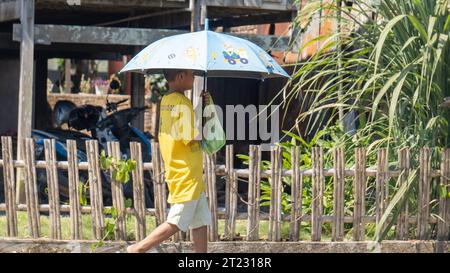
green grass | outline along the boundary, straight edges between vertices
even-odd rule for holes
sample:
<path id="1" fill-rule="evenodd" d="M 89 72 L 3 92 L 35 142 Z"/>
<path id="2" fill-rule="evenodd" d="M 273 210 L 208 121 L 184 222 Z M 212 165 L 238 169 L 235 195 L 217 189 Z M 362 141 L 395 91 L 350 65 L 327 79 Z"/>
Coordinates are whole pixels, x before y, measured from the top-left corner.
<path id="1" fill-rule="evenodd" d="M 18 212 L 18 226 L 19 238 L 30 238 L 28 229 L 27 212 Z M 88 240 L 93 240 L 91 216 L 89 215 L 82 215 L 82 219 L 83 239 Z M 62 235 L 62 239 L 69 240 L 70 238 L 70 219 L 66 216 L 61 216 Z M 135 220 L 133 216 L 128 216 L 126 222 L 127 240 L 134 241 Z M 50 238 L 49 216 L 41 216 L 41 238 Z M 236 235 L 244 239 L 247 233 L 247 220 L 236 220 Z M 302 223 L 300 230 L 300 240 L 305 241 L 311 240 L 310 227 L 310 223 Z M 268 240 L 268 221 L 262 220 L 260 223 L 260 229 L 259 231 L 261 240 Z M 322 237 L 322 241 L 331 241 L 331 224 L 328 223 L 323 225 Z M 146 216 L 146 231 L 148 235 L 155 227 L 155 216 Z M 281 230 L 282 240 L 289 240 L 290 225 L 287 221 L 282 224 Z M 6 216 L 0 216 L 0 237 L 6 237 Z M 374 228 L 374 224 L 367 224 L 366 229 L 367 238 L 369 239 L 373 236 Z M 219 236 L 222 238 L 224 234 L 224 230 L 225 220 L 219 220 Z M 352 240 L 352 232 L 351 228 L 346 228 L 344 240 Z M 107 217 L 104 221 L 112 221 L 112 219 Z M 393 237 L 394 232 L 390 232 L 389 237 Z"/>
<path id="2" fill-rule="evenodd" d="M 19 238 L 30 238 L 28 229 L 27 212 L 18 212 L 18 228 Z M 88 240 L 93 240 L 92 229 L 91 215 L 82 215 L 82 219 L 83 239 Z M 50 238 L 50 233 L 49 216 L 41 216 L 40 218 L 41 222 L 41 238 Z M 62 239 L 70 240 L 70 219 L 66 216 L 61 216 L 62 235 Z M 133 216 L 131 216 L 126 219 L 127 240 L 134 240 L 135 221 Z M 245 236 L 247 232 L 247 220 L 236 220 L 236 235 L 241 236 Z M 268 236 L 268 221 L 264 220 L 260 222 L 260 238 L 263 240 L 267 240 Z M 146 230 L 148 235 L 155 227 L 155 216 L 146 216 Z M 6 216 L 0 216 L 0 237 L 6 237 Z M 282 239 L 289 239 L 289 233 L 290 227 L 288 222 L 282 224 Z M 310 240 L 310 235 L 305 228 L 310 228 L 306 225 L 301 228 L 300 240 Z M 219 220 L 219 235 L 223 237 L 225 221 L 223 220 Z M 325 234 L 323 240 L 328 240 L 330 237 Z M 112 218 L 105 218 L 105 221 L 112 221 Z"/>

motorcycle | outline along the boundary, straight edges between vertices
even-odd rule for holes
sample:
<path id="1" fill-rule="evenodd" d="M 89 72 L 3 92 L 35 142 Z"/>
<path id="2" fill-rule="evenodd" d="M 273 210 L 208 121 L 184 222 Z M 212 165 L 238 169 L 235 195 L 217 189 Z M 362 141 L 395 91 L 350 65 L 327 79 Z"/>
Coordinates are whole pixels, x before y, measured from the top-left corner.
<path id="1" fill-rule="evenodd" d="M 130 142 L 140 142 L 142 146 L 142 158 L 144 162 L 151 162 L 151 140 L 153 136 L 149 133 L 144 133 L 130 124 L 140 113 L 145 111 L 147 107 L 133 107 L 119 111 L 117 107 L 127 101 L 127 99 L 116 102 L 110 102 L 107 97 L 107 102 L 105 107 L 90 105 L 85 105 L 78 107 L 69 101 L 60 101 L 55 105 L 54 116 L 57 128 L 46 130 L 32 130 L 32 136 L 35 140 L 35 150 L 36 160 L 45 160 L 44 145 L 44 139 L 55 139 L 56 156 L 58 161 L 67 161 L 66 141 L 70 139 L 77 142 L 77 157 L 79 162 L 87 162 L 85 141 L 94 139 L 98 141 L 100 151 L 107 151 L 107 142 L 112 141 L 118 141 L 120 146 L 122 160 L 130 159 Z M 37 180 L 40 203 L 48 203 L 46 169 L 37 169 Z M 58 176 L 61 203 L 67 203 L 69 199 L 68 176 L 67 170 L 58 169 Z M 112 205 L 112 200 L 109 171 L 101 170 L 103 196 L 104 205 Z M 144 171 L 145 202 L 147 207 L 153 207 L 153 186 L 150 171 Z M 79 170 L 80 189 L 88 201 L 90 196 L 86 191 L 88 180 L 88 172 L 84 170 Z M 125 198 L 133 199 L 133 192 L 132 179 L 123 185 Z M 68 129 L 61 129 L 63 124 L 68 124 Z M 91 135 L 80 132 L 86 129 Z"/>

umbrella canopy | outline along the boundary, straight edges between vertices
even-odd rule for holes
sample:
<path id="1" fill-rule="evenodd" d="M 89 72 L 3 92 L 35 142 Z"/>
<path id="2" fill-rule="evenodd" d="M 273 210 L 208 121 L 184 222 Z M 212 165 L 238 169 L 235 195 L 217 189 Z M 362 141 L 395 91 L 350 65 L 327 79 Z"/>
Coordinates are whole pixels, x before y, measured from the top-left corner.
<path id="1" fill-rule="evenodd" d="M 290 77 L 276 61 L 266 52 L 262 48 L 247 40 L 221 33 L 209 31 L 207 25 L 207 20 L 205 20 L 205 30 L 196 32 L 177 35 L 164 38 L 149 45 L 135 56 L 120 72 L 138 72 L 146 74 L 159 73 L 167 69 L 188 69 L 193 70 L 196 75 L 211 77 L 230 77 L 262 79 L 280 77 Z"/>

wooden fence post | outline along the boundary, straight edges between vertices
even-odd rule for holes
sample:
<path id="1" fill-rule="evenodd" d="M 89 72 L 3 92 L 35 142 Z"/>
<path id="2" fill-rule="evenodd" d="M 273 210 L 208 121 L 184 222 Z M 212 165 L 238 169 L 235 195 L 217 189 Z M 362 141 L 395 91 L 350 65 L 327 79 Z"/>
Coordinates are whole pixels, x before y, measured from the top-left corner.
<path id="1" fill-rule="evenodd" d="M 160 200 L 160 195 L 158 191 L 159 187 L 159 183 L 160 175 L 161 170 L 159 170 L 160 165 L 158 160 L 159 158 L 159 143 L 154 141 L 153 140 L 151 144 L 152 146 L 152 173 L 153 177 L 152 177 L 154 192 L 154 200 L 155 216 L 155 220 L 156 226 L 158 226 L 163 223 L 161 222 L 160 209 L 160 205 L 159 198 Z"/>
<path id="2" fill-rule="evenodd" d="M 80 198 L 80 191 L 79 186 L 81 185 L 79 179 L 79 174 L 76 140 L 67 140 L 68 164 L 69 195 L 70 209 L 71 240 L 80 240 L 83 238 L 82 225 L 81 209 Z"/>
<path id="3" fill-rule="evenodd" d="M 46 170 L 47 178 L 49 207 L 50 209 L 49 213 L 51 226 L 50 227 L 50 237 L 53 239 L 61 239 L 61 230 L 60 207 L 58 175 L 56 154 L 55 139 L 44 139 L 44 146 L 46 162 Z"/>
<path id="4" fill-rule="evenodd" d="M 354 191 L 355 205 L 353 219 L 353 239 L 356 241 L 363 241 L 365 237 L 365 222 L 364 218 L 365 214 L 365 202 L 366 180 L 366 156 L 364 148 L 355 148 L 355 170 Z"/>
<path id="5" fill-rule="evenodd" d="M 404 202 L 404 206 L 400 207 L 400 211 L 397 222 L 397 229 L 396 238 L 399 240 L 407 240 L 408 236 L 408 198 L 404 199 L 400 203 Z M 406 183 L 408 179 L 409 174 L 410 162 L 409 148 L 402 148 L 399 152 L 398 158 L 399 160 L 399 170 L 403 173 L 400 175 L 399 186 L 400 187 Z"/>
<path id="6" fill-rule="evenodd" d="M 425 147 L 420 150 L 419 158 L 420 164 L 420 179 L 419 184 L 418 207 L 418 214 L 417 218 L 418 224 L 417 223 L 418 240 L 426 240 L 428 237 L 429 215 L 430 211 L 429 209 L 430 197 L 431 173 L 431 156 L 429 147 Z"/>
<path id="7" fill-rule="evenodd" d="M 323 149 L 320 147 L 313 147 L 312 150 L 313 174 L 312 177 L 312 188 L 313 194 L 311 219 L 312 233 L 311 235 L 312 241 L 321 241 L 322 225 L 323 203 L 324 180 L 323 169 Z"/>
<path id="8" fill-rule="evenodd" d="M 111 190 L 113 206 L 117 211 L 117 216 L 115 228 L 115 236 L 116 240 L 126 240 L 125 210 L 124 198 L 123 191 L 123 186 L 120 182 L 116 181 L 113 175 L 113 167 L 111 166 L 110 170 Z M 120 146 L 119 142 L 116 141 L 107 143 L 108 155 L 113 157 L 115 161 L 120 160 L 121 157 Z"/>
<path id="9" fill-rule="evenodd" d="M 249 175 L 248 198 L 248 209 L 247 236 L 247 240 L 252 241 L 259 240 L 259 222 L 260 190 L 260 160 L 261 154 L 260 147 L 255 145 L 249 145 Z"/>
<path id="10" fill-rule="evenodd" d="M 376 186 L 376 212 L 375 210 L 376 218 L 376 225 L 379 225 L 382 216 L 385 212 L 386 209 L 388 196 L 387 197 L 388 191 L 386 194 L 386 188 L 388 188 L 389 178 L 388 160 L 387 153 L 387 148 L 383 148 L 378 151 L 377 156 L 377 163 Z M 385 229 L 383 225 L 380 230 Z"/>
<path id="11" fill-rule="evenodd" d="M 1 136 L 2 146 L 3 172 L 4 189 L 5 195 L 6 212 L 7 226 L 7 237 L 17 237 L 18 235 L 17 209 L 15 194 L 15 181 L 13 159 L 13 150 L 12 141 L 11 137 Z"/>
<path id="12" fill-rule="evenodd" d="M 449 236 L 450 218 L 450 198 L 447 196 L 443 196 L 441 195 L 439 199 L 439 218 L 437 228 L 438 228 L 437 237 L 438 241 L 443 241 L 448 240 Z M 447 194 L 450 190 L 450 149 L 446 149 L 442 154 L 441 161 L 441 170 L 440 187 L 446 187 Z"/>
<path id="13" fill-rule="evenodd" d="M 291 215 L 290 238 L 291 241 L 297 241 L 299 240 L 301 220 L 302 206 L 303 178 L 300 172 L 300 146 L 296 146 L 291 148 L 292 175 L 291 186 L 292 184 L 291 193 Z"/>
<path id="14" fill-rule="evenodd" d="M 90 140 L 86 142 L 86 147 L 88 162 L 89 183 L 90 201 L 91 206 L 92 210 L 92 223 L 93 233 L 96 240 L 101 240 L 103 237 L 105 224 L 104 223 L 103 206 L 102 181 L 99 163 L 98 141 L 94 140 Z"/>
<path id="15" fill-rule="evenodd" d="M 28 222 L 29 226 L 30 234 L 34 239 L 39 238 L 40 234 L 40 217 L 38 197 L 37 186 L 36 172 L 35 161 L 35 157 L 34 140 L 31 138 L 24 138 L 23 141 L 22 157 L 25 161 L 25 186 L 26 200 L 28 216 Z"/>
<path id="16" fill-rule="evenodd" d="M 141 144 L 137 142 L 130 142 L 130 152 L 132 160 L 136 161 L 136 168 L 132 171 L 133 185 L 133 203 L 135 211 L 135 228 L 136 240 L 140 241 L 144 239 L 146 235 L 145 224 L 146 223 L 145 216 L 145 196 L 144 192 L 143 171 L 142 155 Z"/>
<path id="17" fill-rule="evenodd" d="M 234 156 L 233 145 L 226 145 L 226 171 L 227 179 L 226 185 L 225 224 L 225 238 L 228 240 L 234 240 L 236 223 L 237 209 L 238 183 L 235 171 L 234 170 Z"/>
<path id="18" fill-rule="evenodd" d="M 166 217 L 165 211 L 166 211 L 165 189 L 164 172 L 164 167 L 161 156 L 160 152 L 159 143 L 152 141 L 152 158 L 153 174 L 154 196 L 154 202 L 156 214 L 156 224 L 157 226 L 161 224 L 165 221 Z"/>
<path id="19" fill-rule="evenodd" d="M 215 174 L 215 155 L 208 155 L 204 152 L 204 158 L 206 169 L 205 167 L 206 176 L 206 180 L 209 205 L 211 211 L 212 221 L 212 226 L 208 227 L 209 233 L 209 240 L 213 242 L 219 240 L 218 231 L 217 205 L 216 177 Z"/>
<path id="20" fill-rule="evenodd" d="M 332 240 L 335 241 L 343 241 L 344 237 L 344 207 L 345 201 L 344 197 L 345 177 L 345 156 L 343 147 L 338 147 L 333 150 L 334 160 L 334 180 L 333 178 L 334 186 L 334 213 L 333 217 Z"/>
<path id="21" fill-rule="evenodd" d="M 268 237 L 270 241 L 281 241 L 281 195 L 282 191 L 281 178 L 282 166 L 281 153 L 281 149 L 278 145 L 271 150 L 271 167 L 272 171 L 271 176 L 271 194 L 270 203 L 269 226 L 269 233 Z"/>

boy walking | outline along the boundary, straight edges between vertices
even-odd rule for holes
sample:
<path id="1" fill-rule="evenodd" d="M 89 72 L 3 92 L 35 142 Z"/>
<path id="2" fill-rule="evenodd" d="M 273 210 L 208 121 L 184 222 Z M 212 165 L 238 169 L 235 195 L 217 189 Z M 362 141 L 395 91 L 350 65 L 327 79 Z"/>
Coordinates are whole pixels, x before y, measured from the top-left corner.
<path id="1" fill-rule="evenodd" d="M 145 252 L 158 245 L 179 231 L 187 232 L 191 228 L 195 253 L 203 253 L 207 251 L 207 225 L 211 225 L 211 216 L 205 196 L 205 184 L 203 180 L 203 171 L 201 143 L 197 138 L 198 132 L 194 124 L 194 112 L 191 101 L 185 96 L 183 91 L 193 89 L 194 76 L 192 70 L 168 70 L 163 73 L 169 85 L 168 93 L 161 99 L 160 116 L 160 129 L 158 137 L 161 153 L 165 167 L 165 177 L 169 191 L 168 202 L 171 206 L 166 222 L 157 227 L 154 231 L 143 240 L 128 247 L 126 252 L 135 253 Z"/>

